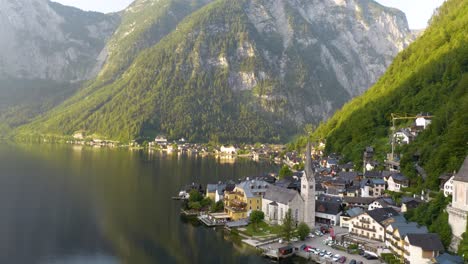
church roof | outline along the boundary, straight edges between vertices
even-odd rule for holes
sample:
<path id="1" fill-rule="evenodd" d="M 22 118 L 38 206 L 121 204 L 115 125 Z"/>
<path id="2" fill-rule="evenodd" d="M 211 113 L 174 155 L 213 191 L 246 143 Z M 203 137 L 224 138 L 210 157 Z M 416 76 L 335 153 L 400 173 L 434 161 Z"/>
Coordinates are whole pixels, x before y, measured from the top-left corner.
<path id="1" fill-rule="evenodd" d="M 455 173 L 454 181 L 468 182 L 468 156 L 467 156 L 464 161 L 460 169 L 456 175 Z"/>
<path id="2" fill-rule="evenodd" d="M 267 189 L 265 193 L 264 198 L 265 199 L 276 202 L 282 204 L 287 204 L 295 198 L 299 194 L 297 191 L 272 185 Z"/>

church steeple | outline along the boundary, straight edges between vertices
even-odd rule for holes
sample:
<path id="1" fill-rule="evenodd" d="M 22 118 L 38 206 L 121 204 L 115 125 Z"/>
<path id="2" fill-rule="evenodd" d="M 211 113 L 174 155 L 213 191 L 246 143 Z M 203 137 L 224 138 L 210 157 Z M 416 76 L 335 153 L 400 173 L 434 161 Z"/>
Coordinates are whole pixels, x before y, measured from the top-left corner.
<path id="1" fill-rule="evenodd" d="M 315 227 L 315 179 L 314 172 L 312 168 L 311 151 L 311 146 L 308 142 L 306 150 L 306 157 L 304 166 L 304 171 L 303 175 L 301 179 L 301 195 L 303 199 L 304 203 L 304 221 L 311 229 Z"/>
<path id="2" fill-rule="evenodd" d="M 306 151 L 306 155 L 304 171 L 305 171 L 307 177 L 313 177 L 312 163 L 311 156 L 311 145 L 309 141 L 307 144 Z"/>

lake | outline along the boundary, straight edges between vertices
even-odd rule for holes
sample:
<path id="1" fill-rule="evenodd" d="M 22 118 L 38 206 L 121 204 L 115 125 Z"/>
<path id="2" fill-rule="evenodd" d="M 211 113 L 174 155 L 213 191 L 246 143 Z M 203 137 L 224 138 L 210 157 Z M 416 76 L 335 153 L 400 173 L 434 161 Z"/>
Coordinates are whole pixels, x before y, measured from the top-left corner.
<path id="1" fill-rule="evenodd" d="M 122 149 L 95 148 L 64 145 L 13 145 L 0 143 L 0 263 L 24 264 L 45 263 L 57 264 L 170 263 L 269 263 L 244 245 L 226 239 L 224 232 L 195 224 L 181 218 L 179 214 L 180 202 L 171 200 L 183 185 L 198 182 L 203 184 L 258 175 L 277 169 L 269 163 L 258 163 L 248 160 L 240 160 L 234 163 L 224 163 L 214 158 L 204 158 L 186 155 L 152 153 Z"/>

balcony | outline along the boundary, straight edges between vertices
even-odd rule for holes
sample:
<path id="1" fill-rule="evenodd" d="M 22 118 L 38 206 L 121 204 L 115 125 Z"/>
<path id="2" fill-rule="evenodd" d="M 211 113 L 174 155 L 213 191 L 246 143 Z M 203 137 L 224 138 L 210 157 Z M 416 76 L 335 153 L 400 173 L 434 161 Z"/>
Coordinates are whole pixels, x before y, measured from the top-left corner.
<path id="1" fill-rule="evenodd" d="M 360 229 L 372 232 L 376 232 L 376 229 L 374 228 L 372 228 L 361 225 L 357 226 L 359 225 L 355 225 L 354 227 Z"/>

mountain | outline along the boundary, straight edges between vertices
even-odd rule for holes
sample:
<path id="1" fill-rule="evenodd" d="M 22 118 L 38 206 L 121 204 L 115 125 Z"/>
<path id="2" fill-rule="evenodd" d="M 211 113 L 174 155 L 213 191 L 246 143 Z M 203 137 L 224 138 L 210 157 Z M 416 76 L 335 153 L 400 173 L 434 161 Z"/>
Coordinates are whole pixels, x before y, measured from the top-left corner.
<path id="1" fill-rule="evenodd" d="M 397 53 L 406 47 L 413 38 L 403 12 L 384 7 L 371 0 L 346 1 L 342 0 L 242 0 L 238 1 L 218 0 L 214 1 L 170 0 L 162 1 L 138 0 L 123 12 L 122 24 L 107 46 L 109 57 L 98 77 L 61 105 L 19 130 L 24 137 L 33 134 L 69 135 L 78 130 L 84 130 L 91 135 L 122 140 L 152 137 L 162 132 L 172 138 L 185 137 L 192 140 L 249 141 L 284 141 L 305 123 L 316 123 L 326 118 L 351 98 L 362 93 L 378 79 Z"/>
<path id="2" fill-rule="evenodd" d="M 2 26 L 0 32 L 0 79 L 37 79 L 70 82 L 90 79 L 96 75 L 105 59 L 105 44 L 118 25 L 120 20 L 117 14 L 106 15 L 93 12 L 85 12 L 75 8 L 65 6 L 46 0 L 0 0 L 0 22 Z"/>
<path id="3" fill-rule="evenodd" d="M 464 0 L 448 0 L 437 12 L 423 35 L 397 56 L 387 71 L 371 89 L 348 103 L 330 119 L 319 127 L 311 136 L 315 139 L 326 139 L 326 149 L 328 153 L 339 152 L 349 159 L 361 164 L 362 151 L 366 146 L 373 145 L 383 161 L 385 153 L 390 152 L 390 143 L 391 113 L 414 115 L 424 112 L 430 112 L 433 116 L 431 125 L 410 144 L 401 148 L 403 170 L 413 181 L 413 186 L 423 187 L 421 180 L 416 174 L 412 156 L 417 153 L 420 157 L 419 163 L 429 175 L 425 182 L 425 186 L 434 189 L 438 189 L 438 177 L 441 173 L 457 171 L 467 154 L 468 132 L 468 37 L 467 33 L 468 17 L 468 6 Z M 411 120 L 406 123 L 402 121 L 396 125 L 405 126 L 410 124 Z"/>
<path id="4" fill-rule="evenodd" d="M 104 14 L 93 12 L 85 12 L 81 10 L 45 0 L 0 0 L 0 70 L 0 132 L 9 128 L 24 124 L 61 103 L 72 95 L 86 80 L 94 78 L 100 70 L 107 57 L 106 44 L 120 23 L 120 16 L 116 14 Z"/>

